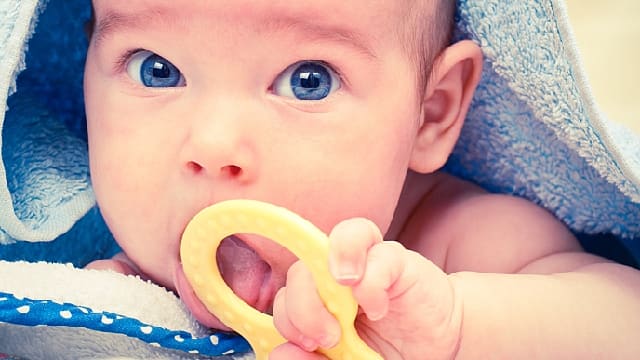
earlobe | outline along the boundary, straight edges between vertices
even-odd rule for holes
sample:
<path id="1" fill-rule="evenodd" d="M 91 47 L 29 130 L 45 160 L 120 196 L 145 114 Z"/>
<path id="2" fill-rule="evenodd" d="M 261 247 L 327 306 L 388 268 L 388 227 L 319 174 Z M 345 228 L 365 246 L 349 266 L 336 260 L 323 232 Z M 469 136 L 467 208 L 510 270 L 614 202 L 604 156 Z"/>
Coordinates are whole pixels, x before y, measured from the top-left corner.
<path id="1" fill-rule="evenodd" d="M 475 90 L 480 79 L 482 70 L 482 54 L 480 48 L 470 40 L 464 40 L 450 46 L 442 51 L 434 63 L 422 104 L 421 125 L 418 131 L 410 163 L 410 169 L 422 173 L 431 173 L 443 166 L 457 141 Z"/>

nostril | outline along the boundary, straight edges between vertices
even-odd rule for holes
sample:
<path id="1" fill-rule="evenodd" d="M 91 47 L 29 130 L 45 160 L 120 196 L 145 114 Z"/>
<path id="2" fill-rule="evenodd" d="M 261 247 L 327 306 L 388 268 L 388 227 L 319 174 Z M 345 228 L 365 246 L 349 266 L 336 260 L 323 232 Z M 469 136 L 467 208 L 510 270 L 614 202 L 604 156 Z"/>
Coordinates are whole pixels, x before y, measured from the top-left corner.
<path id="1" fill-rule="evenodd" d="M 221 171 L 226 174 L 233 177 L 239 176 L 242 172 L 242 168 L 241 168 L 238 166 L 233 165 L 229 165 L 222 168 Z"/>
<path id="2" fill-rule="evenodd" d="M 227 165 L 220 168 L 220 173 L 222 176 L 229 177 L 233 178 L 241 176 L 243 174 L 243 170 L 241 167 L 234 165 Z M 205 171 L 204 167 L 198 163 L 193 161 L 189 161 L 186 165 L 187 170 L 191 173 L 196 175 L 201 173 Z"/>
<path id="3" fill-rule="evenodd" d="M 196 174 L 201 172 L 203 168 L 200 164 L 199 164 L 195 162 L 191 161 L 187 164 L 187 168 L 192 172 Z"/>

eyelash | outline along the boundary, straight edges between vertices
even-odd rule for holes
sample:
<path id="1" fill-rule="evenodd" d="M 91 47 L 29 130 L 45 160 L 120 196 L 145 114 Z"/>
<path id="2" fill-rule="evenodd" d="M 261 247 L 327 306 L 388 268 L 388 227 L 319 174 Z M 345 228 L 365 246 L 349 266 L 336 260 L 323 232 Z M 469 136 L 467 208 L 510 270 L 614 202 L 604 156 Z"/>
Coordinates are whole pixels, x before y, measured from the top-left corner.
<path id="1" fill-rule="evenodd" d="M 126 68 L 128 63 L 133 55 L 138 52 L 143 51 L 151 51 L 143 48 L 133 48 L 128 50 L 127 50 L 115 59 L 113 71 L 118 74 L 126 73 Z M 332 70 L 339 79 L 343 86 L 349 87 L 349 83 L 343 75 L 343 73 L 340 68 L 332 63 L 326 61 L 320 60 L 314 60 L 326 66 Z M 292 62 L 289 66 L 297 62 L 303 61 L 309 59 L 300 59 L 300 60 Z M 273 81 L 269 88 L 270 90 L 273 86 Z"/>
<path id="2" fill-rule="evenodd" d="M 282 74 L 287 69 L 295 64 L 305 62 L 316 62 L 330 69 L 337 76 L 341 83 L 347 85 L 346 80 L 342 74 L 342 72 L 339 67 L 333 64 L 326 61 L 322 60 L 299 59 L 299 60 L 294 61 L 284 67 L 284 69 L 279 72 L 274 78 L 270 87 L 271 89 L 273 86 L 273 84 L 276 78 Z"/>
<path id="3" fill-rule="evenodd" d="M 126 51 L 115 60 L 114 67 L 114 73 L 126 73 L 126 68 L 129 61 L 134 54 L 141 51 L 146 50 L 141 48 L 137 48 L 135 49 L 131 49 Z"/>

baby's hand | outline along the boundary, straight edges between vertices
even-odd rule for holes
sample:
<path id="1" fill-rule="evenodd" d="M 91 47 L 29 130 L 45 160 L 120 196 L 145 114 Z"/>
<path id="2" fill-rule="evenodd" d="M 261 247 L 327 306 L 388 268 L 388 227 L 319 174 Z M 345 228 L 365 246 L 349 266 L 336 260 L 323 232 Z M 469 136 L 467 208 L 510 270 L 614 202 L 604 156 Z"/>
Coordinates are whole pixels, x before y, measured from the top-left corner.
<path id="1" fill-rule="evenodd" d="M 355 325 L 360 336 L 385 359 L 446 359 L 454 357 L 459 341 L 462 318 L 461 305 L 454 295 L 454 290 L 447 275 L 435 265 L 418 253 L 408 250 L 396 241 L 383 241 L 379 229 L 370 221 L 363 219 L 351 219 L 338 224 L 330 234 L 330 253 L 329 264 L 331 273 L 339 283 L 352 287 L 354 297 L 360 306 Z M 271 355 L 271 359 L 319 359 L 323 357 L 313 353 L 318 347 L 333 347 L 341 335 L 338 323 L 321 302 L 310 273 L 304 264 L 298 261 L 289 269 L 286 286 L 278 292 L 274 301 L 274 322 L 277 329 L 289 342 L 277 348 Z"/>
<path id="2" fill-rule="evenodd" d="M 95 260 L 89 263 L 85 267 L 85 269 L 102 270 L 109 270 L 126 275 L 138 275 L 138 272 L 125 254 L 121 252 L 117 254 L 110 259 Z"/>

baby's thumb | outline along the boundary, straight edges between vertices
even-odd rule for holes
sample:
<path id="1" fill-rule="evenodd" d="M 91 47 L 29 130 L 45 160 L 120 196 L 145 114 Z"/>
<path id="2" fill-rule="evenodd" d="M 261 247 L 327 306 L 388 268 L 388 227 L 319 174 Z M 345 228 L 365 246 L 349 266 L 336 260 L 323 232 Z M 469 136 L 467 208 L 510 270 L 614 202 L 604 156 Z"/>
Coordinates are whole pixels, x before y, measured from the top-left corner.
<path id="1" fill-rule="evenodd" d="M 367 256 L 369 249 L 376 244 L 382 242 L 382 235 L 377 225 L 368 219 L 362 218 L 352 218 L 339 223 L 334 227 L 329 236 L 329 268 L 332 275 L 340 284 L 350 286 L 357 284 L 362 278 L 365 271 Z"/>

